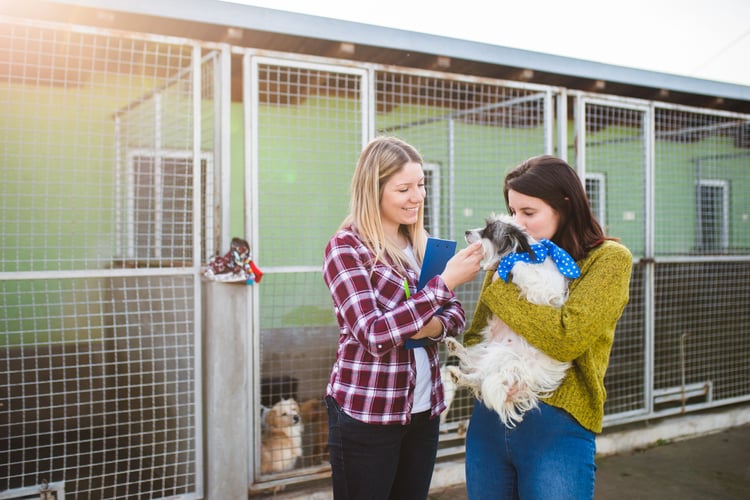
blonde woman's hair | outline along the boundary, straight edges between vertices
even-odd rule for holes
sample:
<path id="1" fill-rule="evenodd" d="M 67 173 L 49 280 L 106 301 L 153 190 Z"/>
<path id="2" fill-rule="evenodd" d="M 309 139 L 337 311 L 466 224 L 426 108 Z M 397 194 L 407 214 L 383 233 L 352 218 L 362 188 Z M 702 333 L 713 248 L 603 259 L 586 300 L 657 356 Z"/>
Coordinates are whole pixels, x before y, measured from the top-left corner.
<path id="1" fill-rule="evenodd" d="M 400 272 L 405 274 L 405 269 L 412 266 L 401 248 L 386 239 L 380 215 L 380 204 L 383 186 L 409 162 L 423 163 L 422 157 L 414 147 L 395 137 L 381 136 L 370 141 L 361 153 L 352 178 L 351 189 L 350 214 L 344 219 L 341 228 L 351 226 L 358 232 L 364 243 L 375 256 L 375 260 L 394 265 Z M 419 206 L 417 223 L 409 225 L 401 225 L 399 229 L 412 245 L 417 262 L 421 265 L 426 244 L 427 236 L 424 226 L 424 203 Z"/>

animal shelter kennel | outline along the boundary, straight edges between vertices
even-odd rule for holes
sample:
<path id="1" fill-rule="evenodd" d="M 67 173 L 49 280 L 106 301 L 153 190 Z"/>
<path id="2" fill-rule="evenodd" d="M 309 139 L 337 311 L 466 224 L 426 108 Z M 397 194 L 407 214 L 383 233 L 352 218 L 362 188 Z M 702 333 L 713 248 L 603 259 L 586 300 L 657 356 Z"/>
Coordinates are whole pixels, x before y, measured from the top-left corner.
<path id="1" fill-rule="evenodd" d="M 209 380 L 219 364 L 233 377 L 219 382 L 248 393 L 228 395 L 246 415 L 246 434 L 229 435 L 225 445 L 244 460 L 250 494 L 325 481 L 328 467 L 319 410 L 336 348 L 337 330 L 330 297 L 321 277 L 322 249 L 347 212 L 350 175 L 362 146 L 374 135 L 396 135 L 415 145 L 424 156 L 427 185 L 425 220 L 430 234 L 461 241 L 465 229 L 480 225 L 488 214 L 503 211 L 502 182 L 505 171 L 528 157 L 546 152 L 564 157 L 578 170 L 599 221 L 631 250 L 634 260 L 630 301 L 619 324 L 606 381 L 605 427 L 750 402 L 750 114 L 531 82 L 327 56 L 257 49 L 230 43 L 13 16 L 0 16 L 0 99 L 3 140 L 0 209 L 0 405 L 0 498 L 138 498 L 204 498 L 206 486 L 214 478 L 206 444 L 218 430 L 205 422 L 223 408 Z M 261 452 L 267 413 L 278 400 L 291 398 L 302 405 L 301 452 L 289 467 L 263 467 Z M 233 235 L 246 238 L 265 278 L 254 284 L 211 282 L 203 274 L 210 257 L 226 252 Z M 439 460 L 461 459 L 471 396 L 458 390 L 441 425 Z M 470 319 L 481 285 L 480 278 L 458 293 Z"/>

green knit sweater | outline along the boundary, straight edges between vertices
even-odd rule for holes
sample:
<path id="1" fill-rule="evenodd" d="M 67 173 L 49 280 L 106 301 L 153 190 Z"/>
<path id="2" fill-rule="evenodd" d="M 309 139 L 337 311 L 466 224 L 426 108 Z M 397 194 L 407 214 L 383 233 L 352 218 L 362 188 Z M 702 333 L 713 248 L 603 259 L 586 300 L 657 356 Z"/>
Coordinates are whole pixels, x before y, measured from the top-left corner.
<path id="1" fill-rule="evenodd" d="M 632 256 L 629 250 L 619 243 L 608 240 L 592 250 L 578 264 L 581 269 L 581 276 L 570 283 L 568 300 L 562 308 L 534 305 L 519 297 L 518 286 L 500 279 L 492 281 L 494 272 L 487 273 L 473 318 L 464 335 L 464 343 L 468 346 L 481 342 L 481 331 L 487 323 L 490 314 L 495 314 L 514 330 L 543 352 L 560 361 L 571 361 L 572 365 L 560 386 L 545 402 L 568 412 L 584 427 L 594 432 L 601 432 L 606 394 L 603 381 L 609 361 L 616 325 L 629 299 L 629 286 L 632 264 Z"/>

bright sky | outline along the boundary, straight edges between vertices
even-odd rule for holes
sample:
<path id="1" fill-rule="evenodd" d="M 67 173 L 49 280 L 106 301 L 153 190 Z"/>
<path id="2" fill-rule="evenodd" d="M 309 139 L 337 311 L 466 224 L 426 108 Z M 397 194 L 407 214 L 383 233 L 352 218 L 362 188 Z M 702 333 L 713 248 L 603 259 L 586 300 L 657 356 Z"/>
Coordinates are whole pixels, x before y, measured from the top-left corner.
<path id="1" fill-rule="evenodd" d="M 444 2 L 433 0 L 378 0 L 371 2 L 352 0 L 226 0 L 233 2 L 462 39 L 636 68 L 746 85 L 750 85 L 750 0 L 530 0 L 455 0 Z"/>

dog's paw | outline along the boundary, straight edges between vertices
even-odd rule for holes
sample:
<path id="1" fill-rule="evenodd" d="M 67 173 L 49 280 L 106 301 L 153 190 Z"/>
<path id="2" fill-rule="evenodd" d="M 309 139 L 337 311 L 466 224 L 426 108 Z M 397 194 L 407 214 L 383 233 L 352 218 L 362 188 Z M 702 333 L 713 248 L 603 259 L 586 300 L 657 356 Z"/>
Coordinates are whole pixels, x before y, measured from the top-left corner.
<path id="1" fill-rule="evenodd" d="M 448 353 L 451 355 L 455 355 L 460 352 L 464 349 L 463 345 L 452 337 L 448 337 L 444 340 Z"/>
<path id="2" fill-rule="evenodd" d="M 455 366 L 447 366 L 446 369 L 447 374 L 453 384 L 458 384 L 461 379 L 462 375 L 459 367 Z"/>

